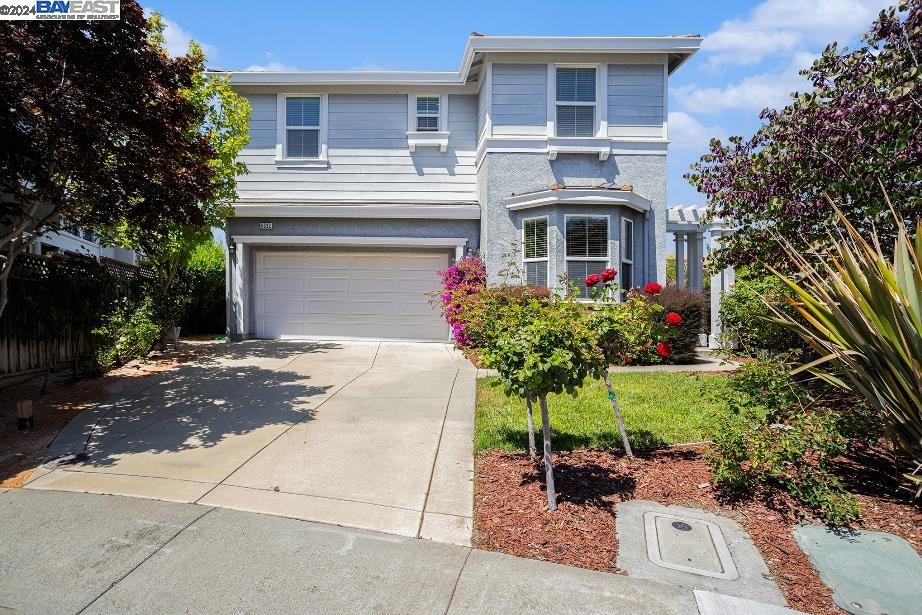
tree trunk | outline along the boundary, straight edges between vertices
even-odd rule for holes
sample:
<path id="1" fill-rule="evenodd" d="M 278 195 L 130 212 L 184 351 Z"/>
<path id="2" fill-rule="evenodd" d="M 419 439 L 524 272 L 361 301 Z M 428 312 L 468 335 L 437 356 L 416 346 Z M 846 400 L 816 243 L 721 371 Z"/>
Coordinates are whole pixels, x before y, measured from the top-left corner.
<path id="1" fill-rule="evenodd" d="M 2 317 L 4 311 L 7 305 L 8 301 L 8 275 L 0 275 L 0 317 Z M 8 263 L 4 266 L 9 267 L 12 265 Z"/>
<path id="2" fill-rule="evenodd" d="M 546 476 L 546 487 L 549 511 L 556 511 L 557 507 L 555 486 L 554 482 L 551 439 L 548 410 L 546 396 L 542 394 L 539 398 L 542 419 L 543 435 L 543 447 L 544 461 Z"/>
<path id="3" fill-rule="evenodd" d="M 526 398 L 527 421 L 528 431 L 528 439 L 529 455 L 531 460 L 534 461 L 537 455 L 535 437 L 533 415 L 533 406 L 532 399 L 530 396 Z"/>
<path id="4" fill-rule="evenodd" d="M 608 390 L 608 394 L 616 420 L 621 437 L 623 446 L 627 455 L 632 458 L 634 457 L 628 438 L 621 411 L 620 406 L 617 401 L 616 396 L 611 381 L 609 372 L 605 370 L 604 380 Z"/>

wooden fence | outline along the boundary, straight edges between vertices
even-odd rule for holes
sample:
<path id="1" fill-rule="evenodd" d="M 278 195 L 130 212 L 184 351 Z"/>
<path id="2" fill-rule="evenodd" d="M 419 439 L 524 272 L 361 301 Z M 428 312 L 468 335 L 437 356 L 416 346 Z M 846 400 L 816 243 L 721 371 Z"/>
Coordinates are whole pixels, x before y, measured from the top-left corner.
<path id="1" fill-rule="evenodd" d="M 73 363 L 90 352 L 90 326 L 75 329 L 72 325 L 65 327 L 54 336 L 42 334 L 42 304 L 67 305 L 67 297 L 50 297 L 51 293 L 68 292 L 67 288 L 56 288 L 49 284 L 49 276 L 53 266 L 57 275 L 71 275 L 71 281 L 79 283 L 91 275 L 101 275 L 102 282 L 93 287 L 99 291 L 98 305 L 102 307 L 94 320 L 98 322 L 107 308 L 120 298 L 141 298 L 143 282 L 154 277 L 148 269 L 105 258 L 99 259 L 98 264 L 92 257 L 64 254 L 45 256 L 22 254 L 15 260 L 9 281 L 9 302 L 0 320 L 0 381 L 47 369 L 49 357 L 56 357 L 58 365 Z"/>

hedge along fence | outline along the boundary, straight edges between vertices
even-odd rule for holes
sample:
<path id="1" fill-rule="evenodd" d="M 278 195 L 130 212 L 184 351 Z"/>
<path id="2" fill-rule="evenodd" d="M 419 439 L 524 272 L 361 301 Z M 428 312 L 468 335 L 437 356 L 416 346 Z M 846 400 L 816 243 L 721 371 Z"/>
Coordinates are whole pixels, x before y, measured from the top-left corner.
<path id="1" fill-rule="evenodd" d="M 90 332 L 116 301 L 122 298 L 140 299 L 144 283 L 154 277 L 148 269 L 104 258 L 98 261 L 92 257 L 66 254 L 47 256 L 24 254 L 16 258 L 9 280 L 9 304 L 0 319 L 0 379 L 24 375 L 70 362 L 77 369 L 80 357 L 90 354 Z"/>

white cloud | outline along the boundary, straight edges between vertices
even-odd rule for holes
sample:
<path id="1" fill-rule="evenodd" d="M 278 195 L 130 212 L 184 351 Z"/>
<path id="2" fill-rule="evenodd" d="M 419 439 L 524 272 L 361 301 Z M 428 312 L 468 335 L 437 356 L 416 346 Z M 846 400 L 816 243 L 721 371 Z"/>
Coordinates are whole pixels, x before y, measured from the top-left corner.
<path id="1" fill-rule="evenodd" d="M 175 22 L 163 17 L 164 29 L 164 47 L 170 56 L 175 57 L 186 54 L 190 43 L 194 38 L 191 33 L 184 29 Z M 197 40 L 207 58 L 212 61 L 217 54 L 217 51 L 215 47 Z"/>
<path id="2" fill-rule="evenodd" d="M 722 138 L 727 134 L 725 130 L 717 126 L 705 126 L 685 111 L 674 111 L 668 113 L 668 134 L 671 150 L 680 150 L 697 152 L 703 154 L 707 151 L 710 138 Z"/>
<path id="3" fill-rule="evenodd" d="M 292 65 L 282 62 L 278 57 L 271 53 L 265 53 L 266 59 L 265 64 L 254 64 L 247 67 L 243 70 L 249 71 L 270 72 L 292 72 L 300 70 L 300 69 Z"/>
<path id="4" fill-rule="evenodd" d="M 714 66 L 725 63 L 748 65 L 757 63 L 771 55 L 802 50 L 808 48 L 825 45 L 834 40 L 844 41 L 867 29 L 880 11 L 890 5 L 894 0 L 766 0 L 751 11 L 746 18 L 724 21 L 718 30 L 704 37 L 701 50 L 709 54 L 708 64 Z"/>
<path id="5" fill-rule="evenodd" d="M 791 63 L 783 71 L 762 73 L 746 77 L 738 82 L 729 84 L 723 87 L 702 87 L 695 84 L 674 87 L 672 92 L 682 107 L 696 113 L 713 114 L 733 109 L 758 112 L 767 107 L 780 109 L 790 102 L 790 93 L 796 91 L 806 91 L 810 89 L 810 83 L 798 72 L 812 63 L 814 55 L 803 52 L 793 53 Z"/>

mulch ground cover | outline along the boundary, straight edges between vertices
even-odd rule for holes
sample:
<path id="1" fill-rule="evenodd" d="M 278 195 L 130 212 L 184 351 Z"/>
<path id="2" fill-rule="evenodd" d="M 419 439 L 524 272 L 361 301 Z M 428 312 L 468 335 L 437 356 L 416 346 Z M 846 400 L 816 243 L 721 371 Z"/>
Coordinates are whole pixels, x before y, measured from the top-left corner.
<path id="1" fill-rule="evenodd" d="M 20 488 L 37 466 L 41 464 L 47 449 L 57 434 L 71 419 L 94 403 L 118 392 L 138 379 L 170 369 L 181 363 L 194 359 L 213 346 L 214 342 L 199 340 L 182 340 L 176 349 L 153 353 L 146 362 L 134 361 L 98 377 L 86 377 L 72 381 L 67 370 L 61 370 L 52 381 L 46 394 L 41 393 L 43 376 L 39 375 L 24 382 L 0 388 L 0 488 Z M 20 400 L 33 400 L 34 429 L 28 431 L 17 430 L 16 402 Z"/>
<path id="2" fill-rule="evenodd" d="M 542 466 L 531 461 L 525 453 L 483 452 L 476 457 L 474 542 L 478 548 L 608 572 L 624 574 L 616 565 L 617 545 L 615 526 L 615 506 L 623 500 L 640 499 L 709 510 L 739 522 L 751 536 L 792 608 L 811 613 L 841 613 L 792 534 L 792 526 L 802 522 L 822 523 L 814 514 L 778 490 L 767 488 L 742 500 L 727 501 L 710 485 L 711 471 L 701 458 L 706 446 L 688 444 L 642 453 L 632 460 L 613 450 L 590 450 L 555 453 L 555 476 L 559 509 L 553 514 L 547 508 Z M 878 447 L 839 461 L 837 472 L 859 501 L 863 515 L 856 528 L 887 532 L 901 536 L 922 554 L 922 509 L 911 503 L 909 493 L 899 489 L 887 451 Z"/>

